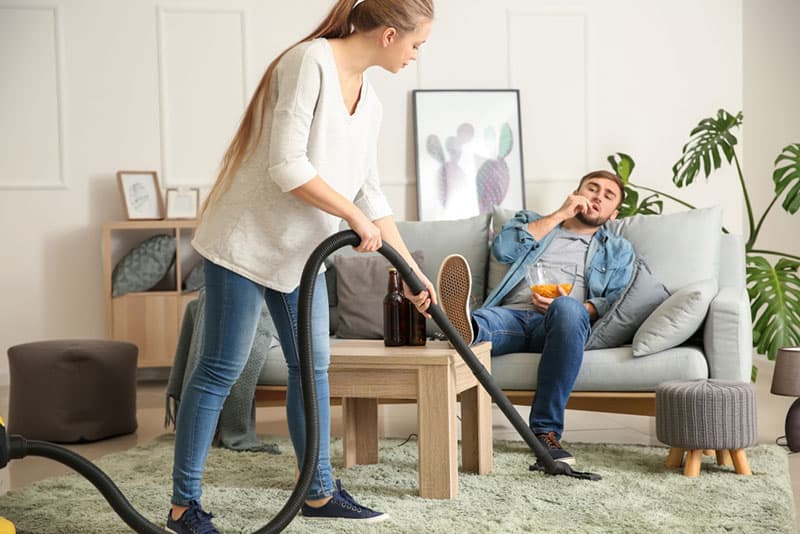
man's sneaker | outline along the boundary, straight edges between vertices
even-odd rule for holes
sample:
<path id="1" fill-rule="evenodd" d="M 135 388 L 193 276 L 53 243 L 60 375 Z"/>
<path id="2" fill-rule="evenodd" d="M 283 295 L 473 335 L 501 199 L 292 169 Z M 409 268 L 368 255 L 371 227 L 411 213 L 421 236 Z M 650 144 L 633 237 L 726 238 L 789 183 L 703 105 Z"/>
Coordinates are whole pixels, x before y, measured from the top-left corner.
<path id="1" fill-rule="evenodd" d="M 219 530 L 214 526 L 211 520 L 213 514 L 204 511 L 196 500 L 191 502 L 189 507 L 178 520 L 173 520 L 171 512 L 168 512 L 168 518 L 166 526 L 166 531 L 178 534 L 219 534 Z"/>
<path id="2" fill-rule="evenodd" d="M 549 432 L 547 433 L 537 434 L 536 436 L 539 440 L 547 449 L 550 455 L 553 460 L 560 461 L 570 465 L 575 464 L 575 457 L 563 448 L 558 438 L 554 432 Z"/>
<path id="3" fill-rule="evenodd" d="M 304 517 L 319 519 L 349 519 L 360 520 L 366 523 L 380 522 L 388 518 L 388 514 L 375 511 L 357 503 L 353 497 L 345 490 L 341 486 L 341 481 L 336 479 L 336 490 L 333 494 L 331 499 L 324 505 L 320 507 L 312 507 L 304 503 L 301 512 Z"/>
<path id="4" fill-rule="evenodd" d="M 468 345 L 474 341 L 474 333 L 470 316 L 469 306 L 472 280 L 471 272 L 467 261 L 462 255 L 454 254 L 446 257 L 441 264 L 437 280 L 437 285 L 440 304 L 447 317 Z"/>

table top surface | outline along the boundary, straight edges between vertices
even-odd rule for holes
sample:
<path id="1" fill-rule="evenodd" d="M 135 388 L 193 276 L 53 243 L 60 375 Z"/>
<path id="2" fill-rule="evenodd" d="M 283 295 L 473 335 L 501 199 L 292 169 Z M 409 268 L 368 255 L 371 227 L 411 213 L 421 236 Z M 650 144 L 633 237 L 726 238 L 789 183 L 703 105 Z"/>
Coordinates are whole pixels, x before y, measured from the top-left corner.
<path id="1" fill-rule="evenodd" d="M 381 340 L 331 339 L 331 364 L 343 364 L 347 363 L 384 365 L 401 364 L 430 365 L 445 365 L 461 360 L 461 357 L 455 349 L 451 347 L 447 341 L 428 341 L 425 346 L 410 346 L 388 347 Z M 480 360 L 485 361 L 490 357 L 491 343 L 485 342 L 470 347 L 473 352 Z"/>

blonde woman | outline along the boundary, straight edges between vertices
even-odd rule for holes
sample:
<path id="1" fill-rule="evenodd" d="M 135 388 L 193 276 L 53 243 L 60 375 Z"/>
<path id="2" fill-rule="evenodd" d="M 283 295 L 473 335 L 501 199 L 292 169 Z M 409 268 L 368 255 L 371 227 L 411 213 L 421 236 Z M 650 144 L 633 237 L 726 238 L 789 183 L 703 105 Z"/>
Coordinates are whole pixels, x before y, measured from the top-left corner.
<path id="1" fill-rule="evenodd" d="M 218 532 L 200 503 L 202 473 L 222 405 L 247 361 L 263 302 L 267 304 L 279 334 L 289 370 L 287 412 L 290 436 L 299 462 L 302 466 L 305 439 L 304 416 L 300 386 L 297 341 L 298 287 L 303 267 L 314 247 L 337 231 L 342 218 L 361 238 L 357 252 L 377 251 L 385 240 L 404 257 L 428 290 L 408 297 L 421 312 L 436 300 L 433 287 L 414 261 L 399 234 L 386 199 L 380 189 L 377 172 L 377 141 L 382 112 L 380 102 L 363 72 L 374 65 L 395 73 L 416 59 L 419 48 L 428 38 L 433 18 L 433 0 L 338 0 L 320 26 L 303 40 L 286 50 L 270 64 L 251 100 L 237 132 L 224 157 L 219 176 L 209 196 L 192 244 L 204 260 L 206 287 L 206 317 L 200 360 L 186 385 L 177 414 L 172 503 L 166 528 L 174 533 Z M 320 449 L 316 473 L 301 513 L 308 518 L 339 518 L 371 522 L 385 519 L 387 515 L 362 506 L 333 479 L 329 451 L 330 438 L 328 306 L 324 275 L 317 276 L 312 312 L 313 352 L 320 427 Z"/>

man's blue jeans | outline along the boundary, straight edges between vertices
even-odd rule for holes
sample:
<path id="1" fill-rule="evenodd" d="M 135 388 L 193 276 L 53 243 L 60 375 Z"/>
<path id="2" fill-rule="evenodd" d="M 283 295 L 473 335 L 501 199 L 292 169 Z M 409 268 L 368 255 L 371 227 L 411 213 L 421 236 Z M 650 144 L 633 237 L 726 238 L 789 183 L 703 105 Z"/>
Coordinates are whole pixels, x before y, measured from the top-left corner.
<path id="1" fill-rule="evenodd" d="M 287 394 L 287 415 L 290 436 L 298 459 L 298 465 L 302 465 L 305 448 L 305 423 L 301 390 L 297 342 L 297 325 L 299 288 L 288 294 L 269 289 L 204 259 L 205 287 L 205 328 L 202 334 L 198 363 L 184 388 L 177 415 L 173 476 L 173 503 L 186 506 L 191 501 L 200 501 L 203 469 L 223 404 L 232 386 L 240 375 L 250 354 L 262 308 L 265 301 L 275 324 L 289 371 Z M 315 500 L 333 493 L 333 484 L 330 460 L 330 409 L 328 369 L 330 359 L 328 299 L 324 274 L 316 280 L 312 310 L 312 344 L 319 418 L 320 447 L 317 470 L 307 497 Z"/>
<path id="2" fill-rule="evenodd" d="M 565 408 L 582 363 L 584 349 L 590 330 L 590 317 L 583 304 L 570 297 L 559 297 L 552 302 L 544 315 L 535 311 L 516 310 L 497 306 L 477 309 L 471 316 L 476 327 L 475 342 L 492 341 L 492 356 L 521 352 L 534 352 L 541 353 L 535 394 L 528 423 L 535 434 L 554 432 L 560 437 L 563 433 Z"/>

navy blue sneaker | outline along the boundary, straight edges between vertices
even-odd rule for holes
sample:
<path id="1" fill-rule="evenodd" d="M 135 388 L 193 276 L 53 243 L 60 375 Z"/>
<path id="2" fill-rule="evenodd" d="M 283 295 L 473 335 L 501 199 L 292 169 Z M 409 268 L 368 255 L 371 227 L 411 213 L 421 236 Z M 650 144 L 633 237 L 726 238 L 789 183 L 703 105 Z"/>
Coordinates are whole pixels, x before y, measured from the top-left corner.
<path id="1" fill-rule="evenodd" d="M 172 519 L 171 510 L 168 514 L 168 518 L 166 526 L 166 531 L 178 534 L 220 534 L 219 530 L 212 523 L 213 514 L 204 511 L 197 501 L 192 501 L 189 507 L 178 520 Z"/>
<path id="2" fill-rule="evenodd" d="M 318 519 L 345 519 L 360 520 L 366 523 L 380 522 L 388 518 L 387 514 L 375 511 L 357 503 L 353 497 L 345 490 L 341 486 L 341 481 L 336 479 L 336 490 L 333 494 L 331 499 L 324 505 L 320 507 L 312 507 L 304 503 L 301 512 L 304 517 Z"/>
<path id="3" fill-rule="evenodd" d="M 575 457 L 563 448 L 555 432 L 549 432 L 547 433 L 537 434 L 536 436 L 539 440 L 547 449 L 550 455 L 553 460 L 563 462 L 569 465 L 573 465 L 575 462 Z"/>

